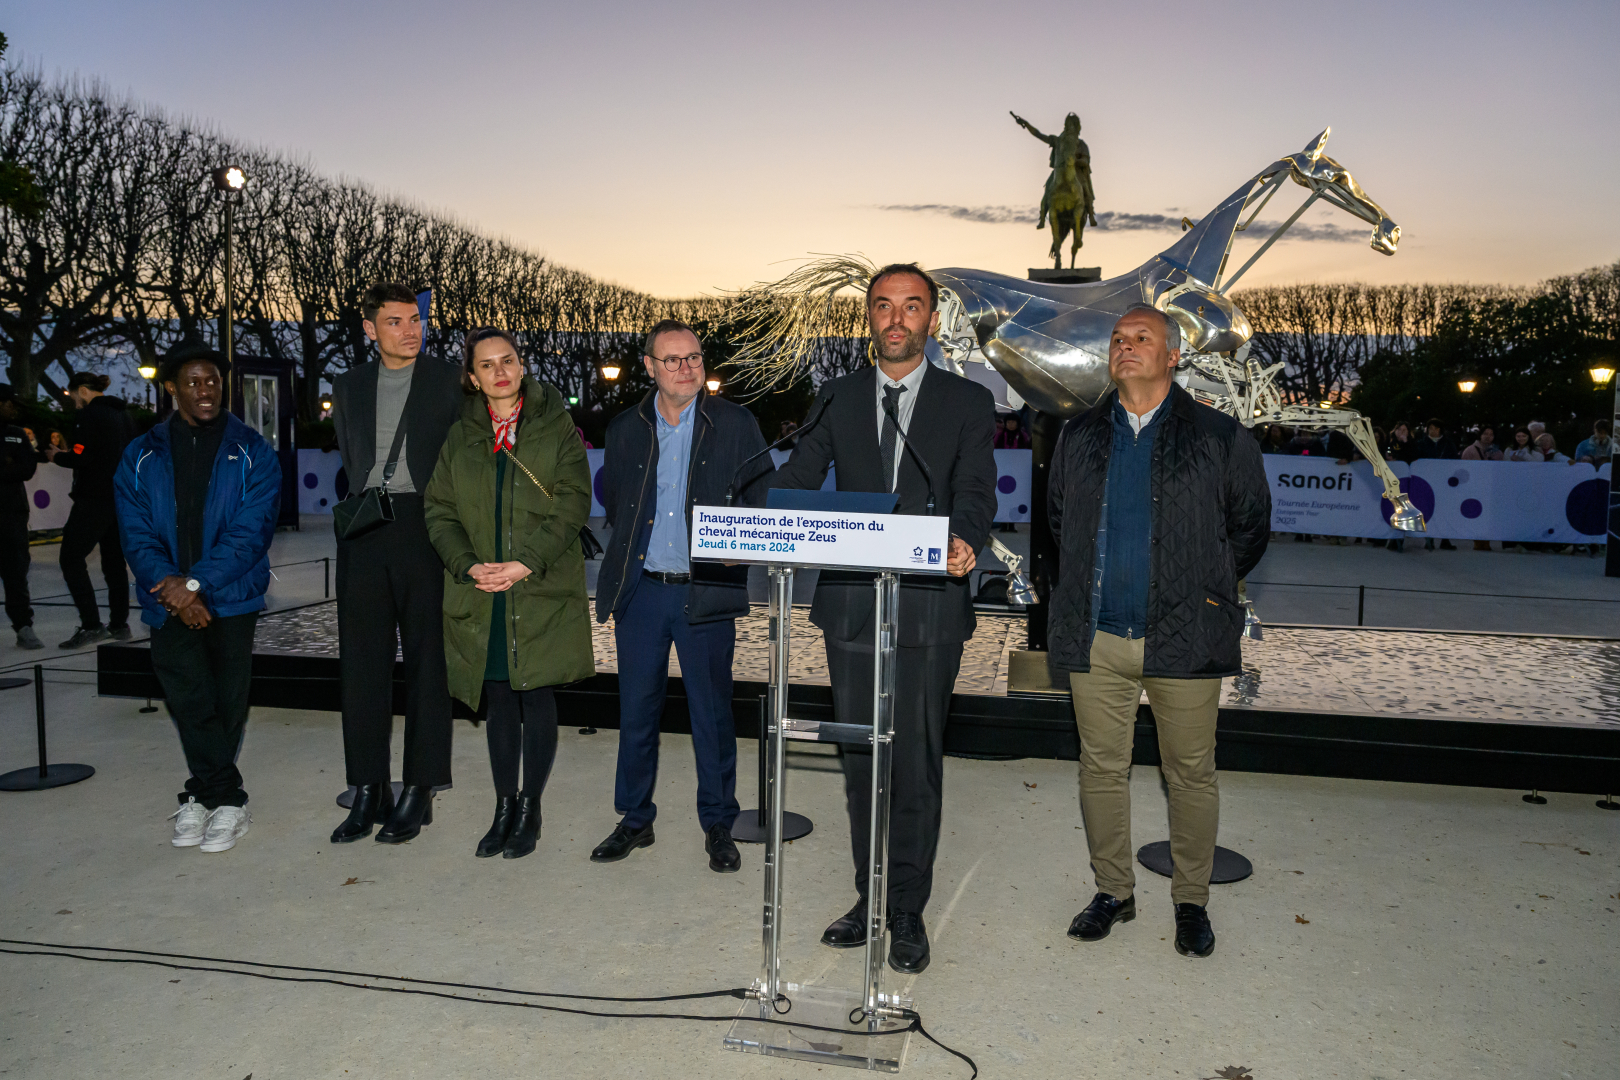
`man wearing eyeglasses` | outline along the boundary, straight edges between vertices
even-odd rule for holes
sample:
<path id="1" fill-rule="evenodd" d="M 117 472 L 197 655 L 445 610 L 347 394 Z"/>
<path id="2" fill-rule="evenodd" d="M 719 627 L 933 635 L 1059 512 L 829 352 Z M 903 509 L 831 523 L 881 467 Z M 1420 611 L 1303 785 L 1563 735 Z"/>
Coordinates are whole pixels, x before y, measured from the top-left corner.
<path id="1" fill-rule="evenodd" d="M 729 831 L 736 816 L 736 741 L 731 706 L 735 619 L 748 611 L 747 567 L 689 561 L 692 506 L 721 504 L 733 483 L 743 505 L 761 505 L 772 465 L 764 455 L 738 475 L 743 463 L 766 447 L 756 419 L 747 409 L 708 393 L 701 344 L 690 326 L 664 319 L 644 338 L 644 364 L 655 385 L 636 408 L 622 412 L 609 424 L 601 495 L 612 536 L 597 580 L 597 621 L 614 620 L 620 693 L 620 734 L 615 793 L 620 822 L 591 855 L 592 862 L 615 862 L 654 842 L 654 791 L 671 644 L 677 652 L 689 711 L 697 773 L 697 809 L 710 869 L 727 874 L 740 869 L 740 855 Z"/>

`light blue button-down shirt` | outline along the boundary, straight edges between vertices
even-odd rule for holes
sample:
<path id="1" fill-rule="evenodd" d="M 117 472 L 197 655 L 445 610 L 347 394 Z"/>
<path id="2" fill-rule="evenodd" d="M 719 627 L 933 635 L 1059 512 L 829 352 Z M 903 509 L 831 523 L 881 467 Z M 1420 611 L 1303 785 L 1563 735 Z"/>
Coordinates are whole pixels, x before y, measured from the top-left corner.
<path id="1" fill-rule="evenodd" d="M 671 425 L 655 406 L 659 452 L 657 467 L 656 505 L 651 535 L 645 561 L 645 569 L 668 573 L 690 573 L 689 549 L 685 515 L 690 458 L 695 420 L 696 397 L 681 412 L 678 424 Z"/>

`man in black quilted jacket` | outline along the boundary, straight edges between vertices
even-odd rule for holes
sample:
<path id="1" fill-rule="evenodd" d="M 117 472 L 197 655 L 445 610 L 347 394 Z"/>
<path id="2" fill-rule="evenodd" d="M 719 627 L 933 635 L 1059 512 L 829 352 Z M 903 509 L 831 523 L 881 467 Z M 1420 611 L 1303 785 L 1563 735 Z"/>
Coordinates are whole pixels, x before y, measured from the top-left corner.
<path id="1" fill-rule="evenodd" d="M 1208 957 L 1215 941 L 1206 910 L 1218 826 L 1218 796 L 1214 752 L 1221 679 L 1239 674 L 1243 613 L 1237 602 L 1237 582 L 1253 570 L 1266 548 L 1270 525 L 1270 496 L 1258 444 L 1236 420 L 1196 401 L 1172 380 L 1180 355 L 1180 330 L 1173 318 L 1145 304 L 1133 306 L 1115 325 L 1110 344 L 1110 376 L 1117 387 L 1090 411 L 1066 423 L 1055 451 L 1049 489 L 1051 528 L 1060 548 L 1060 573 L 1048 623 L 1051 667 L 1068 673 L 1081 745 L 1080 802 L 1098 893 L 1072 923 L 1068 935 L 1085 942 L 1102 939 L 1114 924 L 1135 918 L 1128 780 L 1139 697 L 1145 689 L 1157 728 L 1163 775 L 1168 787 L 1177 952 Z"/>

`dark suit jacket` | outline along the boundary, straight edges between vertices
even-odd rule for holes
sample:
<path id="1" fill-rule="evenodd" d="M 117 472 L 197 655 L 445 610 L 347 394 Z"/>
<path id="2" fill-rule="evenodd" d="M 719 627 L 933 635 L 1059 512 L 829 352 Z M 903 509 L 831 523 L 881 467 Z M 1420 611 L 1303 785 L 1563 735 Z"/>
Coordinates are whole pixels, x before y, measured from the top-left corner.
<path id="1" fill-rule="evenodd" d="M 425 492 L 447 434 L 457 420 L 466 396 L 461 386 L 461 366 L 425 354 L 418 356 L 405 408 L 406 438 L 405 460 L 417 493 Z M 360 492 L 380 453 L 386 455 L 388 448 L 376 446 L 376 406 L 380 361 L 372 361 L 338 375 L 333 383 L 333 416 L 336 439 L 351 493 Z"/>
<path id="2" fill-rule="evenodd" d="M 937 514 L 950 517 L 950 531 L 978 551 L 986 542 L 996 507 L 996 470 L 992 448 L 994 401 L 988 388 L 929 364 L 918 393 L 907 435 L 932 472 Z M 797 446 L 787 464 L 774 475 L 770 487 L 816 489 L 824 482 L 829 465 L 835 464 L 837 488 L 842 491 L 888 491 L 882 472 L 877 415 L 877 367 L 873 366 L 823 384 L 806 418 L 807 426 L 831 402 L 818 424 L 802 428 Z M 976 625 L 967 578 L 903 574 L 899 606 L 899 644 L 908 647 L 959 643 L 972 636 Z M 828 571 L 821 573 L 811 614 L 812 622 L 837 641 L 855 641 L 871 619 L 874 598 L 871 573 Z M 901 442 L 896 514 L 925 514 L 929 486 L 911 454 Z"/>

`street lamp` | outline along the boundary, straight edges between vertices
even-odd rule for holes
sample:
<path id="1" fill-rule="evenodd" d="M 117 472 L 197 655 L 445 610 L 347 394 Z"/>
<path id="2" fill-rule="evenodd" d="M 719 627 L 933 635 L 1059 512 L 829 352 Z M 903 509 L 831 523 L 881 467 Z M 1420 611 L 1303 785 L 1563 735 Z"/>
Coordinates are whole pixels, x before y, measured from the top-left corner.
<path id="1" fill-rule="evenodd" d="M 233 305 L 233 215 L 235 205 L 241 201 L 247 178 L 245 173 L 239 166 L 229 165 L 214 169 L 211 174 L 214 189 L 222 195 L 224 202 L 225 271 L 224 292 L 224 309 L 222 333 L 223 350 L 227 368 L 234 362 Z M 229 399 L 227 390 L 227 408 Z"/>
<path id="2" fill-rule="evenodd" d="M 1595 388 L 1601 389 L 1614 377 L 1616 369 L 1605 362 L 1600 362 L 1588 369 Z"/>
<path id="3" fill-rule="evenodd" d="M 154 365 L 150 364 L 141 364 L 138 368 L 138 372 L 143 379 L 147 381 L 148 385 L 147 396 L 147 402 L 148 408 L 152 408 L 152 387 L 158 372 L 158 368 Z"/>
<path id="4" fill-rule="evenodd" d="M 718 393 L 721 385 L 721 380 L 717 377 L 711 377 L 705 382 L 709 393 L 713 394 Z"/>
<path id="5" fill-rule="evenodd" d="M 618 379 L 621 373 L 621 369 L 619 365 L 612 363 L 608 363 L 601 366 L 601 373 L 604 379 L 608 381 L 614 381 Z"/>
<path id="6" fill-rule="evenodd" d="M 1458 389 L 1465 394 L 1471 394 L 1476 388 L 1478 384 L 1477 380 L 1469 378 L 1465 378 L 1457 382 Z"/>

